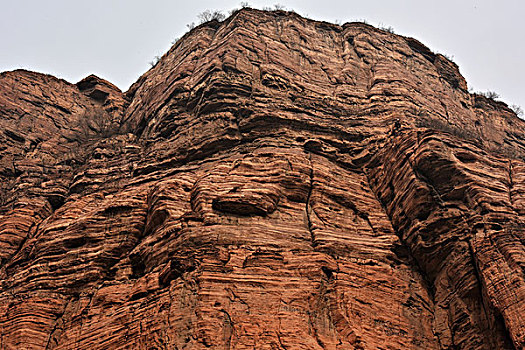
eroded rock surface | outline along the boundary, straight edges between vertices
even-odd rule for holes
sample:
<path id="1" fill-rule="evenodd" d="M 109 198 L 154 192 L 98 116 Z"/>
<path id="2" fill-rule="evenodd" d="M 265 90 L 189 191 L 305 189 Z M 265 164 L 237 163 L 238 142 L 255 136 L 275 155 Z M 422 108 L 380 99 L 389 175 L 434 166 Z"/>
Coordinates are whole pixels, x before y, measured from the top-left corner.
<path id="1" fill-rule="evenodd" d="M 525 347 L 525 123 L 502 103 L 469 93 L 457 66 L 414 39 L 398 36 L 358 22 L 336 25 L 304 19 L 293 13 L 243 9 L 222 23 L 209 22 L 188 33 L 124 94 L 111 84 L 93 75 L 74 85 L 55 78 L 22 70 L 0 74 L 0 349 L 520 349 Z"/>

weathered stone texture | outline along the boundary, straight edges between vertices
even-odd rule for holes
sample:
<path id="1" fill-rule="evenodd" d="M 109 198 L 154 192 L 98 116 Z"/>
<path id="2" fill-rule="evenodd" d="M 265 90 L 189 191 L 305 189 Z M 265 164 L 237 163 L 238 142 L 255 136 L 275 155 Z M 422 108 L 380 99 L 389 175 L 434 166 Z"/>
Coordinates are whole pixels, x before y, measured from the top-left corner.
<path id="1" fill-rule="evenodd" d="M 12 349 L 520 349 L 525 347 L 525 123 L 502 103 L 469 93 L 456 65 L 414 39 L 398 36 L 359 22 L 341 26 L 309 20 L 292 13 L 243 9 L 221 23 L 211 21 L 189 32 L 124 94 L 111 84 L 93 75 L 74 85 L 50 76 L 20 70 L 0 74 L 0 349 Z"/>

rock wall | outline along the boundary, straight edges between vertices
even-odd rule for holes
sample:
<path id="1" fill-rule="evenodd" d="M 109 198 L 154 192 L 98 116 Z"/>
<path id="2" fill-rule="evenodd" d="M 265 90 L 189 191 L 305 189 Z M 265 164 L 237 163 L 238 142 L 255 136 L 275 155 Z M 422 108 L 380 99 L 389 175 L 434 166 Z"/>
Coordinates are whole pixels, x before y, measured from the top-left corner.
<path id="1" fill-rule="evenodd" d="M 525 123 L 502 103 L 469 93 L 456 65 L 414 39 L 388 33 L 359 22 L 341 26 L 302 18 L 295 13 L 243 9 L 221 23 L 214 21 L 201 25 L 184 36 L 126 92 L 93 75 L 74 85 L 50 76 L 24 71 L 0 73 L 0 348 L 5 349 L 444 349 L 522 349 L 525 345 L 525 235 Z"/>

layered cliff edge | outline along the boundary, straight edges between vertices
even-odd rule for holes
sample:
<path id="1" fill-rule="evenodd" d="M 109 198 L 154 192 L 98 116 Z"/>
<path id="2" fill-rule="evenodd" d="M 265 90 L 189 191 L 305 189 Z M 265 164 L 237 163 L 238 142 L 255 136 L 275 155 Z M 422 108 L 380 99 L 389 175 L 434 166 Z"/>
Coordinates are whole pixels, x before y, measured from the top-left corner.
<path id="1" fill-rule="evenodd" d="M 0 349 L 522 349 L 525 342 L 525 124 L 505 104 L 470 93 L 456 65 L 414 39 L 395 35 L 362 23 L 338 25 L 310 20 L 289 12 L 242 9 L 223 22 L 210 21 L 189 32 L 126 92 L 93 75 L 76 84 L 27 70 L 0 73 Z"/>

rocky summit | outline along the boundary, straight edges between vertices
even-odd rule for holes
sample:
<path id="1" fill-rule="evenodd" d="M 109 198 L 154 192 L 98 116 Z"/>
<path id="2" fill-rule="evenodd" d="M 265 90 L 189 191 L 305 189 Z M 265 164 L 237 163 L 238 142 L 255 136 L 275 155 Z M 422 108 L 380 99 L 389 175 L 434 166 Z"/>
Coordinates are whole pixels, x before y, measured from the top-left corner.
<path id="1" fill-rule="evenodd" d="M 504 103 L 470 92 L 456 64 L 417 41 L 361 23 L 332 24 L 303 18 L 293 12 L 267 12 L 245 8 L 221 22 L 213 20 L 192 29 L 125 93 L 107 81 L 92 75 L 75 84 L 46 75 L 22 70 L 0 73 L 0 349 L 521 349 L 525 347 L 525 123 Z"/>

